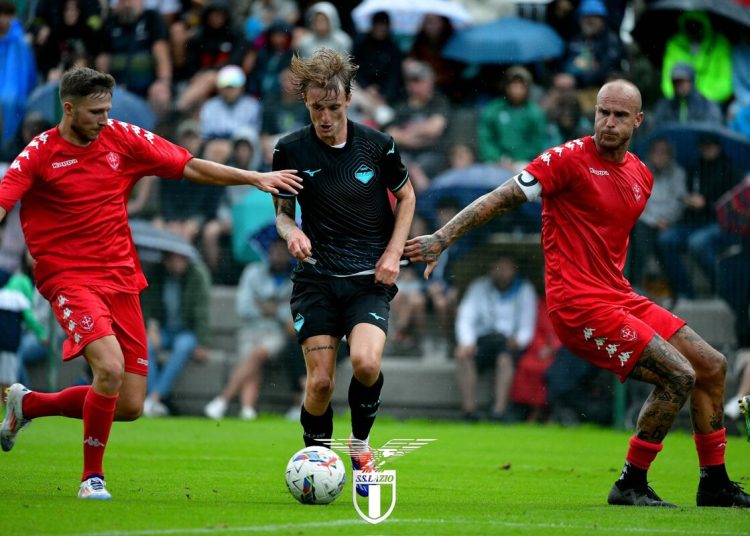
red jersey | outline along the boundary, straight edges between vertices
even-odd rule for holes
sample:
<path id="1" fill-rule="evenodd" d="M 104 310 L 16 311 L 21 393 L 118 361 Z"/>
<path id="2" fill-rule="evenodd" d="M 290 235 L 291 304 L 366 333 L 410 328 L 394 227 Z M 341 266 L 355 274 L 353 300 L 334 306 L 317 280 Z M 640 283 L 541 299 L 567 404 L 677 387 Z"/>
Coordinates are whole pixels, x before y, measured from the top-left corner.
<path id="1" fill-rule="evenodd" d="M 620 164 L 601 159 L 593 139 L 590 135 L 545 151 L 527 166 L 526 170 L 540 182 L 542 190 L 542 242 L 545 258 L 545 280 L 548 310 L 551 312 L 565 305 L 581 306 L 593 301 L 614 303 L 633 292 L 623 273 L 631 230 L 644 208 L 652 189 L 653 176 L 639 158 L 629 152 Z"/>
<path id="2" fill-rule="evenodd" d="M 17 201 L 21 201 L 21 221 L 27 244 L 35 262 L 34 273 L 37 286 L 42 294 L 49 299 L 57 288 L 73 285 L 101 286 L 130 293 L 140 292 L 146 285 L 129 228 L 126 206 L 131 191 L 137 180 L 147 175 L 175 178 L 181 177 L 185 166 L 192 156 L 188 151 L 136 126 L 110 119 L 95 141 L 83 148 L 64 140 L 56 127 L 35 137 L 12 163 L 0 184 L 0 206 L 9 212 Z"/>

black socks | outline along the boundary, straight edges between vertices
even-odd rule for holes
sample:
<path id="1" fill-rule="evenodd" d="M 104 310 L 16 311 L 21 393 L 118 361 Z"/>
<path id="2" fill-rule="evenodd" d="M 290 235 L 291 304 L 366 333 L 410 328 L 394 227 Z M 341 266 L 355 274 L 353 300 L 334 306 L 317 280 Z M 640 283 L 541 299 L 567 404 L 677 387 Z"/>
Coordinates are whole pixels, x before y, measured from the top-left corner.
<path id="1" fill-rule="evenodd" d="M 376 417 L 381 402 L 380 395 L 384 381 L 382 371 L 373 386 L 368 387 L 359 382 L 355 377 L 352 377 L 348 393 L 348 399 L 351 411 L 352 434 L 355 438 L 363 441 L 367 440 Z"/>

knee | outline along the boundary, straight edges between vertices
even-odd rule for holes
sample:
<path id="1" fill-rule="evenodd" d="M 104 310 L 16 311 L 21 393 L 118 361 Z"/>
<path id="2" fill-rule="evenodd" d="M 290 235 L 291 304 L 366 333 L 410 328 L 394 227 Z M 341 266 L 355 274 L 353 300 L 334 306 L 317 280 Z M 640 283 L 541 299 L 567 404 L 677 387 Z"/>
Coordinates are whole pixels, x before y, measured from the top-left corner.
<path id="1" fill-rule="evenodd" d="M 703 385 L 719 385 L 723 386 L 725 381 L 728 368 L 728 363 L 726 357 L 720 352 L 714 350 L 704 357 L 705 366 L 701 367 L 700 375 L 697 381 Z"/>
<path id="2" fill-rule="evenodd" d="M 116 420 L 123 422 L 131 422 L 136 420 L 143 414 L 143 403 L 133 403 L 127 402 L 118 406 L 116 413 Z"/>
<path id="3" fill-rule="evenodd" d="M 687 398 L 694 389 L 696 382 L 696 373 L 692 366 L 687 363 L 684 368 L 678 371 L 671 379 L 669 387 L 672 391 L 684 398 Z"/>
<path id="4" fill-rule="evenodd" d="M 334 379 L 326 375 L 315 375 L 312 377 L 308 378 L 307 387 L 308 393 L 313 397 L 319 399 L 330 399 L 333 393 L 335 385 Z"/>
<path id="5" fill-rule="evenodd" d="M 111 392 L 118 392 L 124 379 L 124 364 L 118 360 L 113 359 L 92 366 L 93 373 L 96 379 L 104 383 Z"/>
<path id="6" fill-rule="evenodd" d="M 353 373 L 355 377 L 361 383 L 368 385 L 376 381 L 380 373 L 380 361 L 376 355 L 372 354 L 361 354 L 357 355 L 353 354 L 351 357 L 352 363 Z"/>

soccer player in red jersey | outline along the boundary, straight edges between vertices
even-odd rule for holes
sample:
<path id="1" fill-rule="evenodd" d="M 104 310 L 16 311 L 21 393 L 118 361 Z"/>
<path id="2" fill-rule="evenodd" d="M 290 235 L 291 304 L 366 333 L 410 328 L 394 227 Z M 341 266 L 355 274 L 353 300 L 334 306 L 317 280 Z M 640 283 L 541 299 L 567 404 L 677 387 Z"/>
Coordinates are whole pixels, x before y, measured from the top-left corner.
<path id="1" fill-rule="evenodd" d="M 145 396 L 148 363 L 145 327 L 138 294 L 146 286 L 128 224 L 126 206 L 132 187 L 142 176 L 183 177 L 194 182 L 220 185 L 251 184 L 264 191 L 276 194 L 281 190 L 296 194 L 302 187 L 294 169 L 265 173 L 241 170 L 193 157 L 188 151 L 136 126 L 108 118 L 115 81 L 111 76 L 84 67 L 66 71 L 59 84 L 63 116 L 58 126 L 35 137 L 15 159 L 0 184 L 0 221 L 20 199 L 22 227 L 30 252 L 35 260 L 34 274 L 37 287 L 50 304 L 67 337 L 62 351 L 65 361 L 83 354 L 93 372 L 92 386 L 74 386 L 55 393 L 35 393 L 16 383 L 8 389 L 6 416 L 0 427 L 0 444 L 5 452 L 12 449 L 18 432 L 36 417 L 59 415 L 83 420 L 83 474 L 78 496 L 82 498 L 111 499 L 105 486 L 102 462 L 113 420 L 132 421 L 141 415 Z"/>
<path id="2" fill-rule="evenodd" d="M 696 498 L 698 506 L 750 506 L 750 496 L 728 477 L 725 466 L 726 431 L 723 422 L 723 404 L 726 358 L 702 339 L 684 321 L 634 292 L 623 274 L 630 231 L 643 210 L 653 184 L 652 172 L 627 149 L 634 130 L 643 122 L 640 90 L 630 82 L 618 80 L 603 85 L 597 96 L 594 136 L 571 141 L 542 153 L 520 173 L 490 193 L 474 201 L 434 234 L 408 240 L 404 254 L 414 262 L 427 261 L 425 277 L 429 277 L 442 251 L 467 232 L 537 196 L 542 196 L 542 244 L 544 253 L 546 294 L 550 318 L 561 341 L 573 352 L 597 366 L 614 372 L 621 381 L 631 378 L 655 385 L 641 411 L 621 475 L 607 496 L 610 504 L 646 506 L 675 506 L 661 499 L 647 484 L 647 472 L 677 414 L 688 398 L 700 468 L 700 479 Z"/>

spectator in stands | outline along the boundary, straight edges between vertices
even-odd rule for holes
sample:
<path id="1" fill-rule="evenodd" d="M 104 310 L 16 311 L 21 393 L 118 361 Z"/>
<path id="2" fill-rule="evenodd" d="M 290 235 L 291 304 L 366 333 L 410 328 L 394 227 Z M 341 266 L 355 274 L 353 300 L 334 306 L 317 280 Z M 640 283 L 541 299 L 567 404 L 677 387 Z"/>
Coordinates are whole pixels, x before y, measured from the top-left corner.
<path id="1" fill-rule="evenodd" d="M 546 308 L 546 302 L 543 298 L 538 300 L 537 322 L 532 341 L 518 361 L 512 385 L 510 398 L 514 406 L 525 411 L 526 422 L 535 422 L 547 420 L 550 408 L 547 392 L 547 385 L 546 374 L 553 362 L 561 344 L 554 330 Z"/>
<path id="2" fill-rule="evenodd" d="M 34 46 L 39 71 L 44 80 L 58 80 L 65 70 L 84 57 L 86 65 L 93 64 L 102 39 L 101 29 L 102 23 L 100 3 L 95 0 L 42 0 L 38 5 L 35 16 Z"/>
<path id="3" fill-rule="evenodd" d="M 239 394 L 240 400 L 240 419 L 253 420 L 257 417 L 257 403 L 263 378 L 263 366 L 267 361 L 279 358 L 296 340 L 294 328 L 289 312 L 289 304 L 293 284 L 290 278 L 292 263 L 284 240 L 277 238 L 269 246 L 267 260 L 249 264 L 242 273 L 237 292 L 237 312 L 244 323 L 238 334 L 241 362 L 234 368 L 226 385 L 220 394 L 211 400 L 203 409 L 206 416 L 218 420 L 223 418 L 231 401 Z"/>
<path id="4" fill-rule="evenodd" d="M 682 259 L 682 254 L 687 252 L 698 264 L 707 277 L 712 291 L 715 289 L 716 261 L 722 245 L 719 240 L 721 233 L 716 217 L 714 205 L 721 195 L 740 182 L 742 175 L 733 162 L 723 150 L 719 139 L 714 135 L 702 135 L 699 141 L 699 158 L 687 173 L 687 192 L 683 216 L 679 223 L 661 233 L 659 237 L 659 247 L 666 272 L 675 295 L 690 298 L 694 296 L 693 283 L 689 277 Z"/>
<path id="5" fill-rule="evenodd" d="M 36 64 L 33 51 L 26 41 L 23 28 L 20 22 L 16 17 L 16 8 L 13 2 L 9 0 L 0 0 L 0 67 L 0 124 L 0 147 L 6 145 L 15 135 L 22 122 L 27 99 L 37 82 Z"/>
<path id="6" fill-rule="evenodd" d="M 428 13 L 423 18 L 419 29 L 407 54 L 410 59 L 427 64 L 434 74 L 434 83 L 441 93 L 455 100 L 461 96 L 462 67 L 460 63 L 443 57 L 442 50 L 455 31 L 451 22 L 447 17 Z"/>
<path id="7" fill-rule="evenodd" d="M 653 123 L 657 125 L 667 122 L 708 122 L 721 126 L 723 119 L 720 107 L 699 93 L 695 87 L 695 69 L 689 63 L 678 63 L 673 66 L 671 73 L 671 82 L 675 93 L 672 98 L 663 97 L 657 102 L 654 111 Z"/>
<path id="8" fill-rule="evenodd" d="M 545 16 L 545 22 L 555 30 L 565 42 L 571 41 L 578 31 L 579 27 L 578 21 L 578 17 L 576 13 L 577 0 L 552 0 L 546 5 Z"/>
<path id="9" fill-rule="evenodd" d="M 261 134 L 263 165 L 270 168 L 274 148 L 279 138 L 285 134 L 304 126 L 309 123 L 309 113 L 303 102 L 297 96 L 294 87 L 294 80 L 291 70 L 287 67 L 278 74 L 280 91 L 269 94 L 264 100 Z"/>
<path id="10" fill-rule="evenodd" d="M 206 269 L 199 260 L 190 258 L 186 251 L 165 251 L 161 262 L 154 266 L 148 277 L 149 285 L 141 297 L 143 312 L 147 327 L 149 350 L 148 393 L 144 405 L 144 415 L 150 417 L 169 415 L 169 410 L 164 402 L 170 395 L 175 382 L 191 357 L 200 362 L 205 361 L 208 357 L 210 279 Z M 166 361 L 162 362 L 160 353 L 167 351 Z"/>
<path id="11" fill-rule="evenodd" d="M 186 241 L 193 243 L 199 234 L 204 223 L 216 217 L 218 206 L 224 187 L 210 185 L 198 184 L 184 180 L 177 181 L 167 180 L 160 180 L 159 184 L 161 207 L 161 216 L 155 219 L 155 224 L 159 227 L 164 227 L 182 236 Z M 177 129 L 177 144 L 189 150 L 193 154 L 200 154 L 205 158 L 211 157 L 201 148 L 200 127 L 193 120 L 184 120 Z M 210 158 L 221 163 L 220 159 Z"/>
<path id="12" fill-rule="evenodd" d="M 0 162 L 12 162 L 15 158 L 28 144 L 35 136 L 53 127 L 39 112 L 27 112 L 24 118 L 20 128 L 16 134 L 0 151 Z"/>
<path id="13" fill-rule="evenodd" d="M 371 94 L 374 99 L 378 97 L 385 103 L 395 103 L 403 98 L 404 84 L 402 70 L 403 53 L 392 35 L 390 18 L 387 12 L 380 11 L 373 14 L 371 21 L 371 29 L 368 33 L 358 36 L 354 44 L 352 53 L 354 60 L 359 66 L 357 80 L 363 90 Z"/>
<path id="14" fill-rule="evenodd" d="M 200 107 L 216 91 L 218 71 L 223 67 L 230 65 L 248 66 L 249 48 L 242 35 L 235 30 L 229 5 L 225 0 L 210 0 L 206 4 L 201 16 L 201 22 L 187 42 L 185 65 L 180 76 L 188 80 L 188 84 L 179 100 L 178 109 L 183 112 L 190 112 Z"/>
<path id="15" fill-rule="evenodd" d="M 233 207 L 249 192 L 253 190 L 252 186 L 244 187 L 237 186 L 233 188 L 225 188 L 219 202 L 216 218 L 207 221 L 202 229 L 201 234 L 202 253 L 214 281 L 221 284 L 236 284 L 236 260 L 231 257 L 231 250 L 230 243 L 233 232 Z M 251 128 L 242 127 L 235 130 L 232 140 L 232 152 L 226 164 L 241 169 L 261 169 L 261 149 L 258 137 Z"/>
<path id="16" fill-rule="evenodd" d="M 158 12 L 151 10 L 144 10 L 143 0 L 119 0 L 104 24 L 101 50 L 96 59 L 96 69 L 111 74 L 120 86 L 147 99 L 152 109 L 158 116 L 162 116 L 170 109 L 172 92 L 171 88 L 173 73 L 166 25 Z"/>
<path id="17" fill-rule="evenodd" d="M 593 128 L 593 126 L 583 112 L 579 99 L 574 92 L 560 95 L 557 105 L 548 124 L 548 134 L 549 140 L 548 145 L 559 145 L 568 141 L 578 139 L 589 135 Z"/>
<path id="18" fill-rule="evenodd" d="M 564 62 L 564 71 L 574 76 L 578 87 L 582 89 L 596 88 L 605 82 L 612 73 L 621 71 L 624 54 L 624 49 L 619 35 L 609 28 L 607 24 L 607 9 L 602 0 L 583 0 L 578 10 L 579 24 L 579 29 L 575 36 L 568 42 L 568 47 Z"/>
<path id="19" fill-rule="evenodd" d="M 507 413 L 511 385 L 513 380 L 515 364 L 532 339 L 537 321 L 537 295 L 531 283 L 519 274 L 515 259 L 501 253 L 496 259 L 489 273 L 471 283 L 459 305 L 456 323 L 457 346 L 455 352 L 457 363 L 457 378 L 462 397 L 462 407 L 465 419 L 471 421 L 478 420 L 476 395 L 479 372 L 495 369 L 494 402 L 490 417 L 494 420 L 509 420 L 511 416 Z"/>
<path id="20" fill-rule="evenodd" d="M 18 350 L 24 325 L 45 345 L 48 341 L 48 332 L 35 316 L 32 304 L 34 289 L 34 283 L 29 275 L 33 261 L 29 256 L 25 254 L 21 269 L 12 275 L 0 290 L 0 392 L 4 401 L 6 388 L 18 381 L 18 371 L 19 367 Z"/>
<path id="21" fill-rule="evenodd" d="M 205 102 L 200 111 L 200 123 L 201 133 L 204 140 L 222 139 L 229 142 L 238 128 L 249 128 L 257 136 L 261 127 L 262 107 L 258 99 L 244 93 L 246 78 L 244 71 L 238 65 L 226 65 L 219 70 L 215 80 L 218 94 Z"/>
<path id="22" fill-rule="evenodd" d="M 530 93 L 533 82 L 530 72 L 522 66 L 512 66 L 505 72 L 504 96 L 491 101 L 481 110 L 478 127 L 478 148 L 482 161 L 496 163 L 510 170 L 519 170 L 546 148 L 547 139 L 547 124 L 545 116 L 537 104 L 530 99 Z"/>
<path id="23" fill-rule="evenodd" d="M 667 39 L 662 66 L 661 86 L 664 97 L 673 98 L 675 91 L 671 79 L 672 69 L 677 63 L 688 63 L 695 68 L 695 84 L 697 91 L 710 100 L 722 104 L 732 97 L 732 73 L 731 46 L 727 38 L 714 27 L 708 14 L 702 11 L 685 11 L 678 16 L 678 32 Z"/>
<path id="24" fill-rule="evenodd" d="M 404 74 L 406 81 L 407 96 L 405 101 L 396 106 L 396 115 L 392 124 L 385 129 L 394 139 L 408 168 L 415 186 L 426 183 L 445 167 L 445 148 L 442 142 L 448 125 L 449 104 L 446 98 L 435 89 L 435 79 L 433 70 L 425 63 L 406 60 L 404 64 Z M 426 180 L 419 180 L 419 177 L 426 175 Z"/>
<path id="25" fill-rule="evenodd" d="M 257 51 L 253 66 L 249 74 L 248 87 L 249 93 L 261 99 L 278 94 L 281 90 L 279 76 L 281 72 L 289 67 L 294 52 L 291 47 L 292 41 L 292 26 L 282 20 L 277 20 L 268 27 L 265 33 L 265 44 Z"/>
<path id="26" fill-rule="evenodd" d="M 334 4 L 327 2 L 317 2 L 310 7 L 306 14 L 308 32 L 300 38 L 297 48 L 300 57 L 306 58 L 312 55 L 314 51 L 320 48 L 330 48 L 342 54 L 346 55 L 351 52 L 352 40 L 350 36 L 341 29 L 339 14 Z"/>
<path id="27" fill-rule="evenodd" d="M 270 24 L 277 20 L 282 20 L 288 24 L 293 25 L 297 23 L 300 15 L 299 8 L 296 1 L 290 0 L 251 0 L 249 5 L 248 18 L 260 21 L 263 30 L 267 29 Z"/>
<path id="28" fill-rule="evenodd" d="M 660 236 L 680 221 L 684 210 L 687 191 L 685 170 L 675 161 L 671 144 L 665 138 L 657 138 L 650 145 L 646 161 L 654 177 L 654 181 L 651 193 L 644 210 L 631 232 L 629 256 L 629 280 L 634 287 L 643 288 L 648 262 L 651 257 L 659 258 L 657 245 L 660 240 Z"/>

